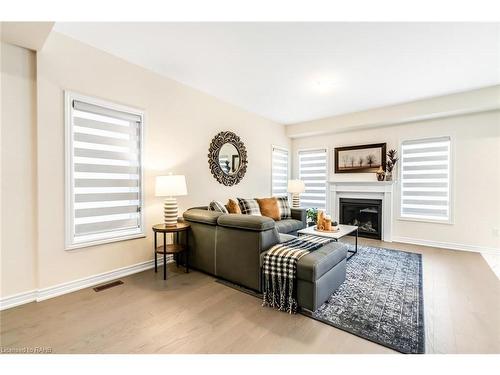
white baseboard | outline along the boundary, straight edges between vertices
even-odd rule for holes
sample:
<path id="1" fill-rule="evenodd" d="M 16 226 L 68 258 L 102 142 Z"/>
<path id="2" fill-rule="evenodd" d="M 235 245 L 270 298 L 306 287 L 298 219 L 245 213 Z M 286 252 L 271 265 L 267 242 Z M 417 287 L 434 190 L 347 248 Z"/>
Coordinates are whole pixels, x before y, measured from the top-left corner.
<path id="1" fill-rule="evenodd" d="M 31 291 L 25 292 L 5 297 L 0 299 L 0 310 L 3 310 L 31 302 L 36 301 L 37 293 L 36 289 Z"/>
<path id="2" fill-rule="evenodd" d="M 38 302 L 82 289 L 90 287 L 143 271 L 154 268 L 154 260 L 151 260 L 139 263 L 99 274 L 46 288 L 25 292 L 10 296 L 0 298 L 0 311 L 31 302 L 36 301 Z M 163 265 L 163 260 L 158 258 L 158 266 Z M 173 260 L 171 259 L 166 261 L 170 264 Z"/>
<path id="3" fill-rule="evenodd" d="M 441 242 L 421 239 L 417 239 L 408 237 L 403 237 L 393 236 L 392 241 L 397 242 L 419 245 L 426 246 L 448 249 L 473 252 L 493 254 L 500 254 L 500 249 L 495 248 L 464 244 L 457 243 Z"/>

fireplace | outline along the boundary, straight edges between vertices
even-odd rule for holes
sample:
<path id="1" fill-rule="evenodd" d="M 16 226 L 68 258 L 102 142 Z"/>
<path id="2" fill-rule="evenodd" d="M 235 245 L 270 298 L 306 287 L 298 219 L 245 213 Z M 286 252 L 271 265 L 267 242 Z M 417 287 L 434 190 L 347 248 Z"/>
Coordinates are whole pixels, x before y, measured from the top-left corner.
<path id="1" fill-rule="evenodd" d="M 378 199 L 371 199 L 339 198 L 339 222 L 342 224 L 355 225 L 359 227 L 359 236 L 364 237 L 378 239 L 382 239 L 382 200 Z"/>

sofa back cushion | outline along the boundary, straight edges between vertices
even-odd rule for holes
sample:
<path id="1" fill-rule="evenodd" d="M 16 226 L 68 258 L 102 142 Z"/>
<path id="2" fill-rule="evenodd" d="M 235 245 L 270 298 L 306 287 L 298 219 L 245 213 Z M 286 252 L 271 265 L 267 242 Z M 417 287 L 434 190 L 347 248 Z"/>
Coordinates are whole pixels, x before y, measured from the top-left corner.
<path id="1" fill-rule="evenodd" d="M 271 218 L 276 221 L 280 220 L 280 212 L 278 204 L 278 201 L 276 197 L 271 197 L 273 198 L 258 198 L 254 199 L 257 201 L 262 216 L 265 216 Z"/>
<path id="2" fill-rule="evenodd" d="M 183 213 L 183 218 L 188 221 L 193 222 L 208 224 L 215 226 L 217 225 L 217 219 L 224 213 L 211 211 L 205 208 L 191 208 Z"/>
<path id="3" fill-rule="evenodd" d="M 280 197 L 276 197 L 277 199 L 280 215 L 280 217 L 282 220 L 291 218 L 291 209 L 289 205 L 288 197 L 284 196 Z"/>
<path id="4" fill-rule="evenodd" d="M 249 199 L 237 198 L 241 211 L 242 214 L 249 215 L 261 216 L 259 205 L 255 199 Z"/>
<path id="5" fill-rule="evenodd" d="M 224 204 L 218 201 L 211 201 L 208 207 L 208 210 L 218 212 L 225 213 L 225 214 L 229 213 L 227 209 Z"/>
<path id="6" fill-rule="evenodd" d="M 229 199 L 227 205 L 228 212 L 231 214 L 240 214 L 242 213 L 239 205 L 238 202 L 232 199 Z"/>

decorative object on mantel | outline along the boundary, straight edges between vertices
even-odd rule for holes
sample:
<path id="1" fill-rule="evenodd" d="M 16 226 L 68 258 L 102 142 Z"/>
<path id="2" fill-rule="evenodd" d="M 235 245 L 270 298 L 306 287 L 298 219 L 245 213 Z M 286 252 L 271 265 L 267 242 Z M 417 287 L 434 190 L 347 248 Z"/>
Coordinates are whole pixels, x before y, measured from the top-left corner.
<path id="1" fill-rule="evenodd" d="M 376 173 L 377 177 L 377 180 L 380 181 L 384 181 L 385 176 L 385 172 L 382 166 L 382 164 L 377 171 Z"/>
<path id="2" fill-rule="evenodd" d="M 215 179 L 220 183 L 226 186 L 232 186 L 238 184 L 245 175 L 247 167 L 247 152 L 244 144 L 235 133 L 228 131 L 222 131 L 213 138 L 209 147 L 208 160 L 210 170 Z"/>
<path id="3" fill-rule="evenodd" d="M 315 208 L 308 208 L 306 211 L 308 226 L 312 226 L 316 224 L 318 212 L 319 211 Z"/>
<path id="4" fill-rule="evenodd" d="M 387 156 L 388 160 L 385 164 L 386 168 L 385 180 L 388 181 L 392 181 L 392 172 L 396 164 L 399 159 L 397 156 L 397 151 L 393 149 L 392 149 L 387 152 Z"/>
<path id="5" fill-rule="evenodd" d="M 288 183 L 288 187 L 287 191 L 292 194 L 292 208 L 299 208 L 300 206 L 300 194 L 304 192 L 305 190 L 305 185 L 304 181 L 297 179 L 295 180 L 289 180 Z"/>
<path id="6" fill-rule="evenodd" d="M 165 197 L 164 210 L 164 221 L 166 226 L 176 226 L 178 218 L 178 209 L 176 196 L 180 196 L 187 195 L 187 190 L 185 176 L 181 175 L 173 175 L 172 174 L 165 176 L 157 176 L 156 178 L 155 195 Z"/>
<path id="7" fill-rule="evenodd" d="M 361 145 L 356 146 L 340 147 L 334 149 L 335 159 L 335 173 L 376 173 L 380 166 L 384 165 L 386 160 L 386 143 L 381 143 L 377 144 Z"/>

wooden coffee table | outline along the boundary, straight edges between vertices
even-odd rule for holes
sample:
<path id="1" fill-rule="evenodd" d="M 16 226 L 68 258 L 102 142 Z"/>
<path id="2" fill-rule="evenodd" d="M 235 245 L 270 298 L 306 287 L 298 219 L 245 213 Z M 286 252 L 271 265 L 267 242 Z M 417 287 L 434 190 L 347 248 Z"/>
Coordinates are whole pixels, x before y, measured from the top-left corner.
<path id="1" fill-rule="evenodd" d="M 355 247 L 354 251 L 347 251 L 352 254 L 347 257 L 347 261 L 348 260 L 357 253 L 358 243 L 358 226 L 339 224 L 339 230 L 335 232 L 324 232 L 315 230 L 315 226 L 308 227 L 297 232 L 299 236 L 302 235 L 311 235 L 321 237 L 330 238 L 336 241 L 345 236 L 354 232 L 355 232 Z"/>

